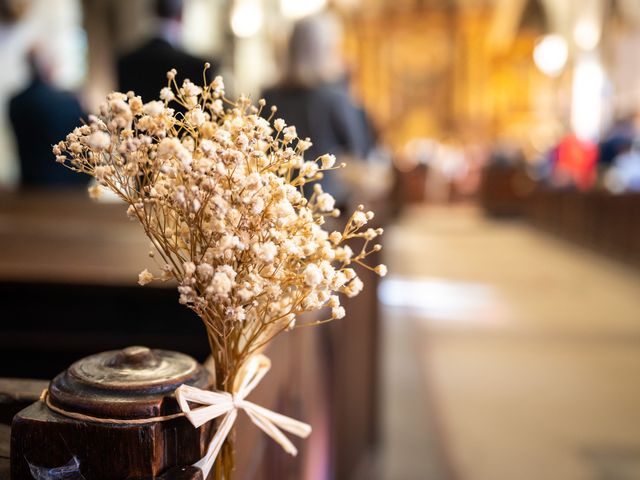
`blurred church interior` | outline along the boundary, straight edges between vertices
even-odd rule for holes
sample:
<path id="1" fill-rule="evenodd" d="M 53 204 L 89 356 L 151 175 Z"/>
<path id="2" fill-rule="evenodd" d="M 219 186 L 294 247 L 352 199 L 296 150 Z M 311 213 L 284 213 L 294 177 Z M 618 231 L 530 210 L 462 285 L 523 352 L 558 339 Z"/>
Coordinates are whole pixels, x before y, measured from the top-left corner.
<path id="1" fill-rule="evenodd" d="M 223 76 L 230 97 L 245 94 L 256 99 L 282 79 L 289 37 L 298 21 L 322 15 L 332 18 L 332 36 L 320 49 L 337 45 L 338 79 L 367 127 L 369 145 L 364 154 L 345 153 L 345 202 L 350 208 L 361 202 L 379 213 L 375 221 L 385 229 L 382 256 L 390 271 L 385 278 L 366 277 L 364 295 L 348 301 L 348 317 L 311 333 L 302 328 L 279 340 L 271 355 L 280 364 L 258 392 L 269 403 L 314 423 L 314 434 L 294 462 L 247 425 L 238 479 L 385 480 L 634 480 L 640 478 L 640 250 L 640 2 L 632 0 L 185 0 L 179 20 L 161 23 L 175 47 L 212 62 L 214 70 Z M 159 30 L 152 0 L 0 0 L 0 436 L 7 437 L 12 414 L 39 396 L 38 388 L 74 361 L 91 353 L 140 344 L 183 351 L 203 361 L 208 347 L 197 318 L 178 304 L 174 286 L 141 289 L 135 282 L 147 259 L 147 240 L 117 202 L 88 200 L 85 185 L 30 184 L 11 105 L 29 85 L 35 62 L 51 90 L 69 95 L 83 112 L 94 112 L 106 94 L 119 87 L 118 58 L 138 47 Z M 43 138 L 35 119 L 27 119 L 26 145 Z M 9 389 L 18 389 L 21 395 L 5 402 Z M 0 462 L 9 455 L 0 447 Z"/>

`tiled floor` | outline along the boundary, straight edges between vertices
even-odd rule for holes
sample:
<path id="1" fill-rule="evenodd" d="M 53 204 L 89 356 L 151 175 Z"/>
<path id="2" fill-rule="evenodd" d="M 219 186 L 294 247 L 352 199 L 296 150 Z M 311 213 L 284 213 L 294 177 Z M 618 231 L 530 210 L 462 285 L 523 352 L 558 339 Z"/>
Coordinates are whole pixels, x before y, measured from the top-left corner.
<path id="1" fill-rule="evenodd" d="M 640 480 L 640 272 L 542 234 L 522 223 L 486 221 L 474 208 L 429 209 L 420 207 L 407 212 L 398 224 L 387 231 L 386 256 L 391 272 L 379 290 L 384 314 L 385 369 L 384 376 L 386 440 L 381 469 L 385 480 L 592 480 Z"/>

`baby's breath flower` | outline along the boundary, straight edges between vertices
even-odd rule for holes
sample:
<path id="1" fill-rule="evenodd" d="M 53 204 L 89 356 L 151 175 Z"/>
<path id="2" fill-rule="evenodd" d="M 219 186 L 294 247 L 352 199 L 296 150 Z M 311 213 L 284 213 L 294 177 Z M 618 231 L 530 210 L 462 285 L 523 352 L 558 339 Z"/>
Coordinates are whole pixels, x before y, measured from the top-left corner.
<path id="1" fill-rule="evenodd" d="M 299 140 L 297 146 L 300 151 L 305 151 L 309 149 L 313 144 L 312 143 L 309 139 L 305 139 L 307 140 Z"/>
<path id="2" fill-rule="evenodd" d="M 139 275 L 138 279 L 138 283 L 143 286 L 151 282 L 154 278 L 152 274 L 146 269 L 144 269 Z"/>
<path id="3" fill-rule="evenodd" d="M 103 131 L 95 131 L 85 138 L 85 142 L 88 147 L 94 150 L 99 151 L 106 150 L 110 146 L 111 140 L 109 134 Z"/>
<path id="4" fill-rule="evenodd" d="M 378 264 L 374 269 L 375 273 L 382 277 L 386 276 L 387 272 L 387 268 L 386 265 L 382 264 Z"/>
<path id="5" fill-rule="evenodd" d="M 314 162 L 308 161 L 303 164 L 301 169 L 300 170 L 300 175 L 304 177 L 313 177 L 316 173 L 318 170 L 318 165 Z"/>
<path id="6" fill-rule="evenodd" d="M 368 228 L 364 233 L 363 235 L 365 239 L 370 241 L 371 240 L 375 239 L 378 235 L 377 231 L 376 230 L 372 228 Z"/>
<path id="7" fill-rule="evenodd" d="M 356 211 L 353 216 L 353 223 L 357 228 L 361 227 L 366 224 L 368 220 L 367 216 L 364 212 L 360 211 Z"/>
<path id="8" fill-rule="evenodd" d="M 223 79 L 221 76 L 216 76 L 213 81 L 211 85 L 215 93 L 216 93 L 220 94 L 224 92 L 225 87 Z"/>
<path id="9" fill-rule="evenodd" d="M 88 188 L 88 192 L 91 199 L 97 199 L 101 197 L 101 193 L 102 193 L 100 186 L 96 184 L 94 184 Z"/>
<path id="10" fill-rule="evenodd" d="M 152 117 L 156 117 L 162 114 L 164 108 L 164 104 L 160 101 L 152 101 L 145 104 L 142 109 L 143 113 L 144 113 Z"/>
<path id="11" fill-rule="evenodd" d="M 205 115 L 201 108 L 197 107 L 187 113 L 187 121 L 193 125 L 197 127 L 202 125 L 206 120 Z"/>
<path id="12" fill-rule="evenodd" d="M 126 213 L 128 218 L 131 220 L 137 219 L 136 207 L 133 204 L 128 206 Z"/>
<path id="13" fill-rule="evenodd" d="M 189 261 L 190 262 L 186 262 L 183 264 L 183 268 L 185 276 L 191 276 L 195 275 L 196 267 L 194 263 Z"/>
<path id="14" fill-rule="evenodd" d="M 330 241 L 335 245 L 339 244 L 341 241 L 343 237 L 341 233 L 336 231 L 333 231 L 329 236 Z"/>
<path id="15" fill-rule="evenodd" d="M 336 260 L 338 260 L 348 264 L 353 255 L 353 251 L 352 250 L 348 245 L 343 245 L 345 246 L 336 248 L 335 252 L 335 256 Z"/>
<path id="16" fill-rule="evenodd" d="M 292 330 L 295 326 L 296 320 L 296 316 L 293 314 L 289 314 L 284 317 L 284 322 L 286 325 L 286 330 L 288 331 Z"/>
<path id="17" fill-rule="evenodd" d="M 183 83 L 182 87 L 180 91 L 182 94 L 188 97 L 194 97 L 198 96 L 202 92 L 202 88 L 198 86 L 193 83 L 187 78 Z"/>
<path id="18" fill-rule="evenodd" d="M 160 92 L 160 99 L 166 102 L 167 102 L 171 101 L 175 99 L 175 95 L 172 90 L 168 87 L 164 87 Z"/>
<path id="19" fill-rule="evenodd" d="M 335 199 L 328 193 L 323 193 L 318 196 L 317 200 L 317 204 L 320 211 L 325 212 L 330 212 L 334 209 L 335 203 Z"/>
<path id="20" fill-rule="evenodd" d="M 304 271 L 304 281 L 308 286 L 313 287 L 317 285 L 322 281 L 323 277 L 322 273 L 318 267 L 318 266 L 312 263 L 307 266 Z"/>
<path id="21" fill-rule="evenodd" d="M 359 277 L 355 277 L 345 286 L 343 288 L 344 293 L 349 297 L 353 297 L 358 295 L 362 290 L 364 286 L 363 283 Z"/>
<path id="22" fill-rule="evenodd" d="M 340 306 L 340 304 L 339 297 L 336 295 L 331 295 L 327 303 L 328 306 L 334 308 Z"/>
<path id="23" fill-rule="evenodd" d="M 165 281 L 169 280 L 174 277 L 173 269 L 170 265 L 166 264 L 161 267 L 161 273 L 160 280 Z"/>
<path id="24" fill-rule="evenodd" d="M 143 103 L 141 97 L 137 96 L 131 96 L 129 100 L 129 105 L 131 109 L 132 114 L 135 115 L 140 115 L 143 110 Z"/>
<path id="25" fill-rule="evenodd" d="M 283 135 L 284 133 L 283 140 L 285 144 L 289 143 L 297 137 L 297 132 L 295 127 L 293 126 L 288 126 L 283 129 Z"/>
<path id="26" fill-rule="evenodd" d="M 221 296 L 228 294 L 231 290 L 233 286 L 232 282 L 228 275 L 223 272 L 217 271 L 213 276 L 213 278 L 207 290 L 210 293 L 214 293 Z"/>
<path id="27" fill-rule="evenodd" d="M 333 307 L 331 311 L 333 320 L 334 319 L 343 319 L 346 314 L 344 307 L 340 306 L 335 306 L 337 307 Z"/>
<path id="28" fill-rule="evenodd" d="M 254 244 L 254 250 L 258 258 L 262 261 L 266 263 L 272 263 L 274 260 L 278 252 L 276 245 L 270 241 L 260 244 Z"/>
<path id="29" fill-rule="evenodd" d="M 343 271 L 344 275 L 347 280 L 351 280 L 356 277 L 356 272 L 351 268 L 345 268 Z"/>
<path id="30" fill-rule="evenodd" d="M 285 127 L 286 125 L 285 121 L 281 118 L 279 118 L 274 121 L 274 127 L 278 132 L 282 131 Z"/>
<path id="31" fill-rule="evenodd" d="M 323 169 L 327 169 L 331 168 L 335 165 L 336 159 L 335 155 L 329 154 L 325 154 L 320 157 L 321 164 Z"/>
<path id="32" fill-rule="evenodd" d="M 213 269 L 212 265 L 206 263 L 202 263 L 197 266 L 196 270 L 199 278 L 203 281 L 208 281 L 211 277 L 213 274 Z"/>
<path id="33" fill-rule="evenodd" d="M 110 174 L 111 170 L 109 166 L 105 166 L 99 165 L 101 166 L 96 166 L 94 170 L 94 174 L 95 178 L 99 181 L 104 181 L 107 177 Z"/>
<path id="34" fill-rule="evenodd" d="M 212 111 L 216 114 L 221 114 L 224 109 L 223 101 L 218 99 L 216 100 L 210 104 L 211 108 Z"/>

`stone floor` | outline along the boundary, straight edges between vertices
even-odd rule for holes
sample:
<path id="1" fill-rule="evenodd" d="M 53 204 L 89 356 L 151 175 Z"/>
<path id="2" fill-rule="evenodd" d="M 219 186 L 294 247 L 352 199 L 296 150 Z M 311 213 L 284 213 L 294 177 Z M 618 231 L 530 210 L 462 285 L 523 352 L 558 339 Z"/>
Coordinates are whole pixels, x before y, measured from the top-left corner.
<path id="1" fill-rule="evenodd" d="M 384 444 L 379 471 L 383 480 L 640 480 L 640 272 L 543 234 L 523 223 L 488 221 L 470 206 L 442 209 L 418 207 L 408 211 L 386 235 L 386 257 L 390 272 L 379 291 L 384 314 Z"/>

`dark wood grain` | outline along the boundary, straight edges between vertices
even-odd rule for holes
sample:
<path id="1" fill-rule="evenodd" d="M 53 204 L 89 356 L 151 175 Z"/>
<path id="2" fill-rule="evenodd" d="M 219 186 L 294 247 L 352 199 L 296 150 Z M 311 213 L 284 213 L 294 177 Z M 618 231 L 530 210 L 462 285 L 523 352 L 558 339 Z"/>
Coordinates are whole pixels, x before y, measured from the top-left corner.
<path id="1" fill-rule="evenodd" d="M 10 425 L 15 414 L 32 403 L 38 400 L 43 390 L 47 388 L 48 382 L 35 380 L 8 378 L 0 378 L 0 424 Z"/>
<path id="2" fill-rule="evenodd" d="M 171 465 L 190 465 L 199 459 L 203 452 L 200 447 L 205 444 L 199 440 L 199 433 L 184 417 L 166 422 L 141 425 L 115 425 L 80 422 L 55 414 L 39 401 L 19 413 L 13 423 L 11 447 L 11 471 L 13 480 L 32 480 L 28 463 L 40 467 L 52 468 L 63 466 L 74 456 L 78 458 L 83 477 L 97 480 L 139 478 L 150 478 L 160 475 Z"/>
<path id="3" fill-rule="evenodd" d="M 9 444 L 10 436 L 10 426 L 8 425 L 0 424 L 0 459 L 8 459 L 10 452 Z"/>
<path id="4" fill-rule="evenodd" d="M 76 459 L 83 477 L 97 480 L 157 477 L 173 467 L 188 466 L 199 460 L 205 451 L 212 425 L 197 429 L 184 417 L 141 424 L 131 422 L 136 419 L 170 415 L 180 412 L 172 392 L 182 383 L 204 389 L 212 388 L 213 382 L 208 372 L 191 358 L 182 354 L 136 346 L 122 350 L 99 353 L 76 362 L 50 382 L 48 402 L 38 401 L 16 414 L 12 423 L 11 450 L 11 471 L 13 480 L 30 480 L 32 466 L 49 469 L 61 467 Z M 97 419 L 74 418 L 65 411 L 90 416 Z M 98 422 L 98 418 L 109 418 L 109 422 Z"/>
<path id="5" fill-rule="evenodd" d="M 9 452 L 10 438 L 10 427 L 7 425 L 0 424 L 0 480 L 10 480 Z"/>

